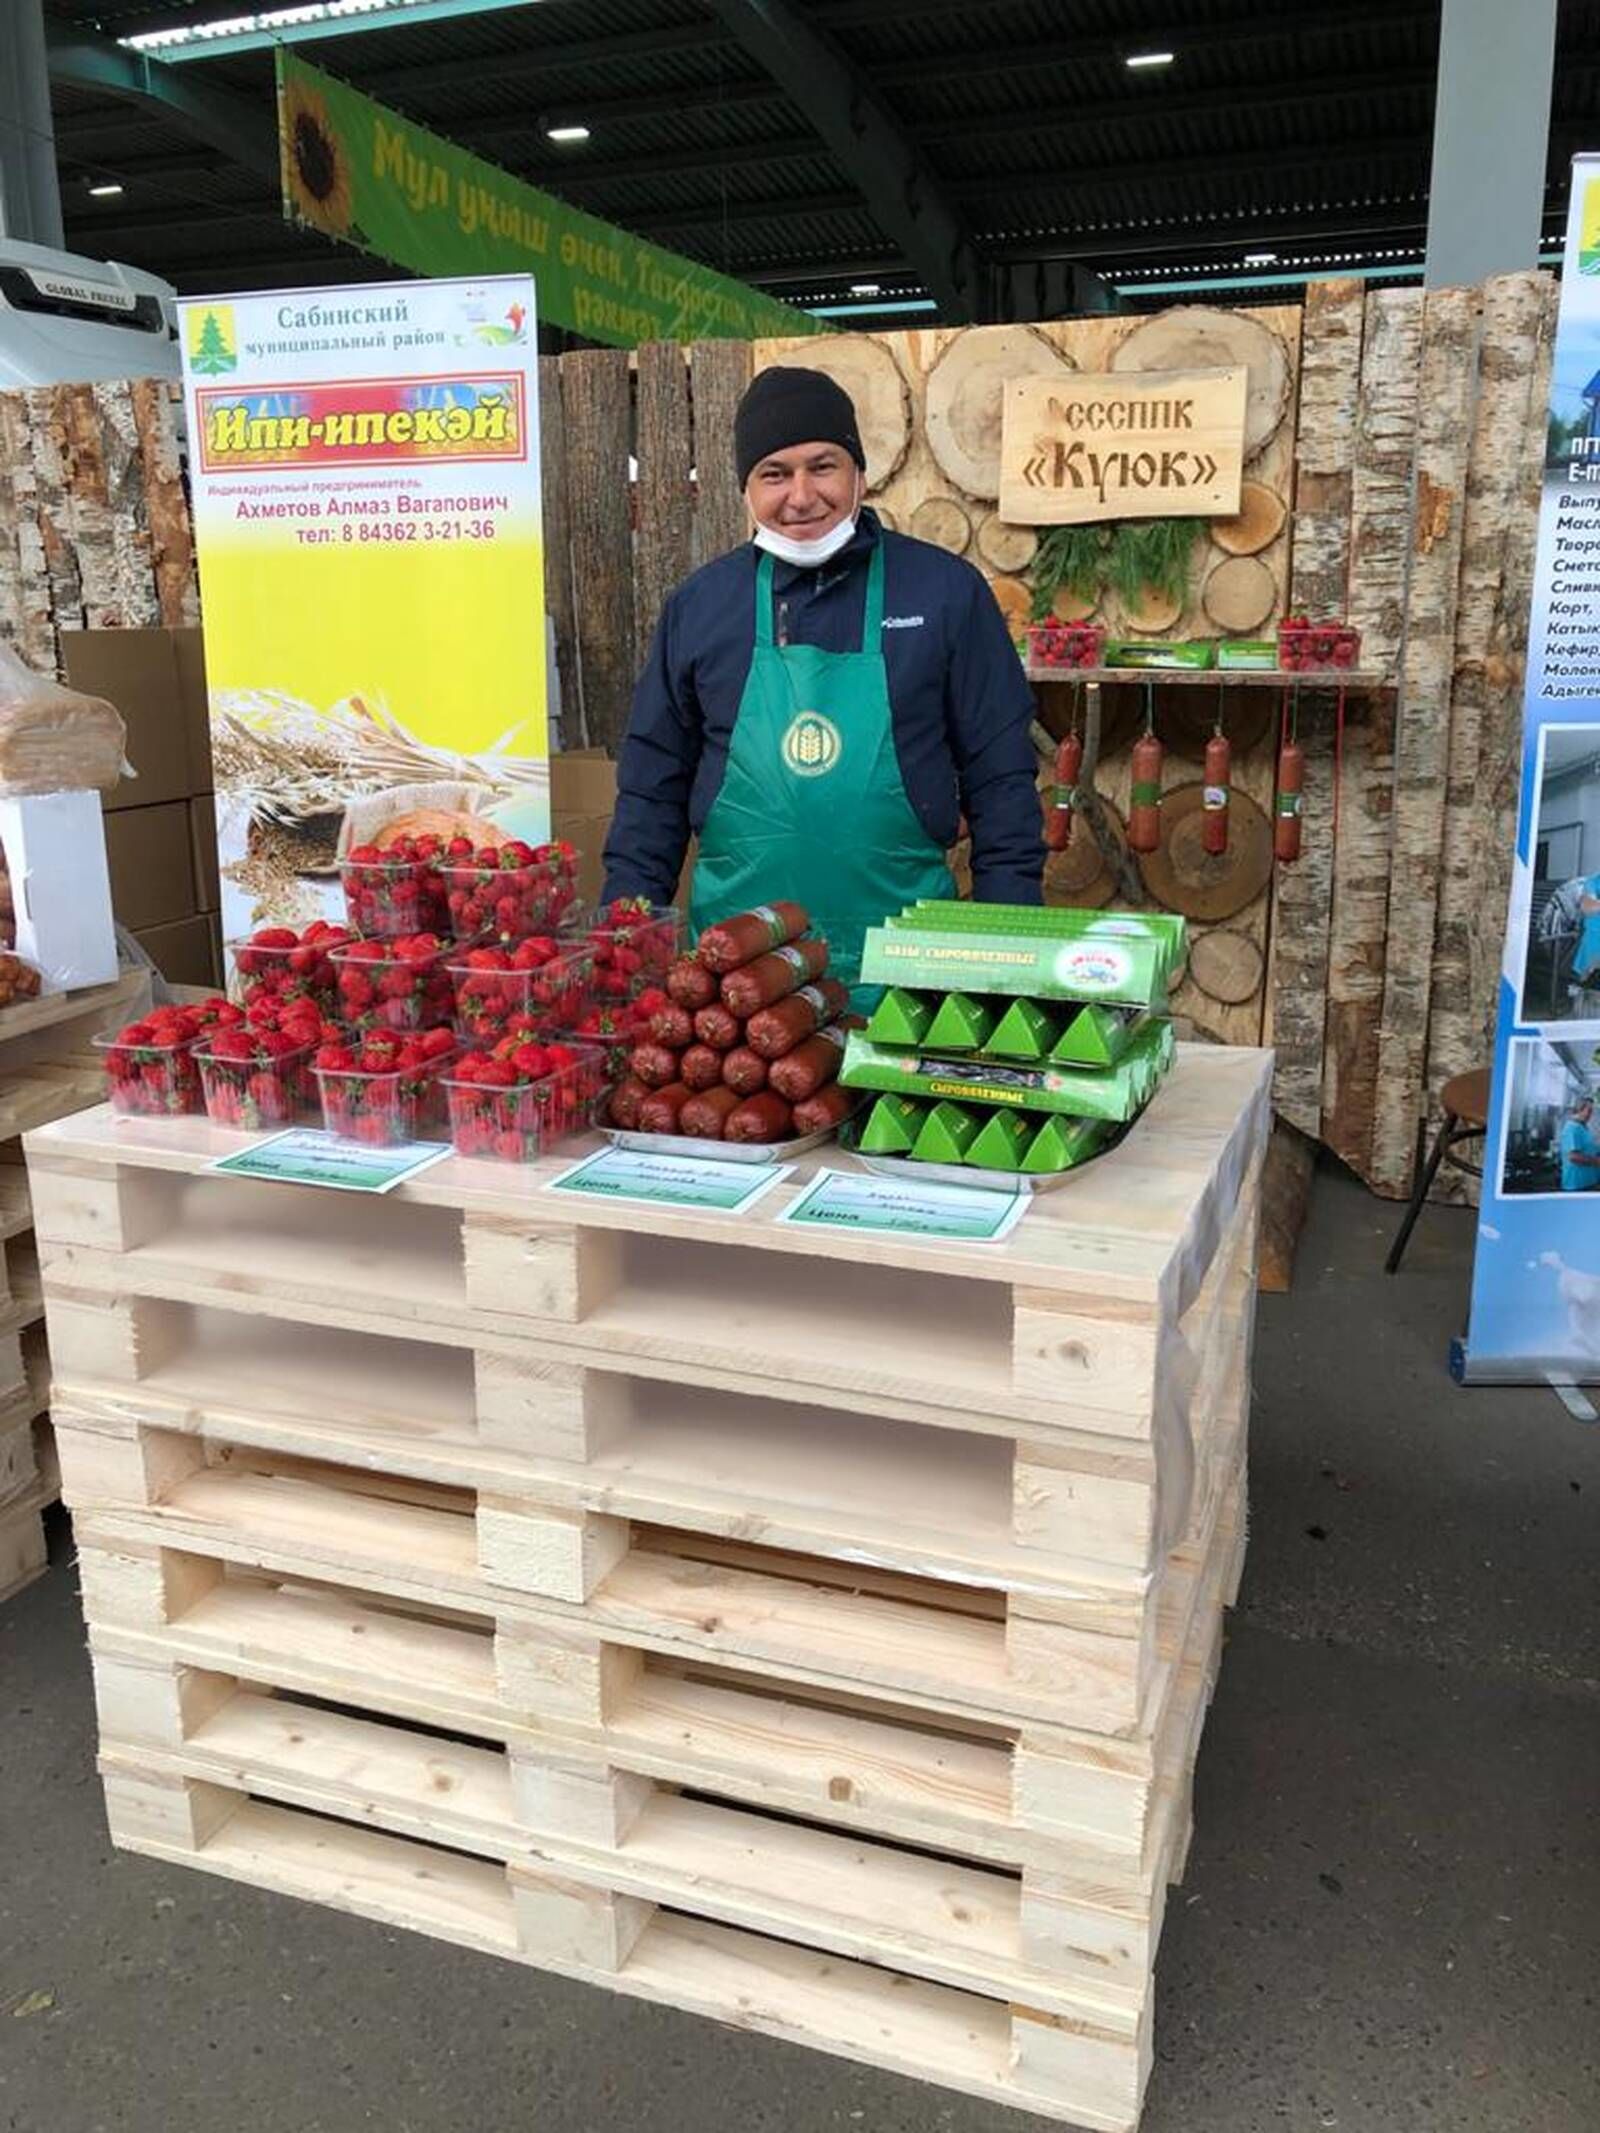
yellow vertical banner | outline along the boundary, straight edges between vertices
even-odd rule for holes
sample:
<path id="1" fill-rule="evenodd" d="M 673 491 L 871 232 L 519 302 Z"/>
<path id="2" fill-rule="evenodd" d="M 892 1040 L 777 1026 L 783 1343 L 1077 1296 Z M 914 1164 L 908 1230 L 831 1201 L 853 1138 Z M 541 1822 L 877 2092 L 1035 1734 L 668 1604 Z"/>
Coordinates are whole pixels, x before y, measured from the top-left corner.
<path id="1" fill-rule="evenodd" d="M 188 437 L 218 811 L 224 935 L 232 939 L 259 925 L 341 916 L 338 857 L 353 844 L 389 841 L 410 828 L 545 840 L 550 828 L 534 284 L 527 274 L 187 300 L 182 325 Z"/>

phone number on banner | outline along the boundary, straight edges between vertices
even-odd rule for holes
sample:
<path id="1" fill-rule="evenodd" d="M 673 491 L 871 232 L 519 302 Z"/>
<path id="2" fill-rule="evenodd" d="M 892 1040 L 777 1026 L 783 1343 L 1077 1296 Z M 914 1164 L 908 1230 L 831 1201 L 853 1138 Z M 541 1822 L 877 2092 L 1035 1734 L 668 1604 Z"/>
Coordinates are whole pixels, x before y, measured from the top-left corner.
<path id="1" fill-rule="evenodd" d="M 337 527 L 296 528 L 298 542 L 307 545 L 374 543 L 432 543 L 454 541 L 487 541 L 496 538 L 499 526 L 493 517 L 465 519 L 452 518 L 363 521 L 353 525 L 347 522 Z"/>

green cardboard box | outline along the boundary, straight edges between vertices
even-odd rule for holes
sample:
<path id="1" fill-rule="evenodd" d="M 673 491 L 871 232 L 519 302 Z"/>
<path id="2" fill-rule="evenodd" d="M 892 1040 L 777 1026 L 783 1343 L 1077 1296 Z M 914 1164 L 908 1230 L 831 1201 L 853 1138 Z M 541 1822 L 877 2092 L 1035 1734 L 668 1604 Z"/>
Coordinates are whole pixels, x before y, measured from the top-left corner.
<path id="1" fill-rule="evenodd" d="M 1139 914 L 1080 914 L 1094 922 L 1071 929 L 1011 924 L 1003 917 L 975 923 L 919 922 L 909 915 L 867 931 L 860 979 L 866 985 L 1054 1000 L 1074 1000 L 1143 1007 L 1162 1005 L 1184 936 L 1153 928 Z"/>
<path id="2" fill-rule="evenodd" d="M 1100 1068 L 1028 1067 L 971 1059 L 941 1059 L 875 1045 L 859 1031 L 850 1032 L 840 1079 L 847 1086 L 926 1098 L 1119 1121 L 1135 1117 L 1152 1095 L 1171 1062 L 1175 1045 L 1170 1021 L 1153 1017 L 1113 1066 Z"/>

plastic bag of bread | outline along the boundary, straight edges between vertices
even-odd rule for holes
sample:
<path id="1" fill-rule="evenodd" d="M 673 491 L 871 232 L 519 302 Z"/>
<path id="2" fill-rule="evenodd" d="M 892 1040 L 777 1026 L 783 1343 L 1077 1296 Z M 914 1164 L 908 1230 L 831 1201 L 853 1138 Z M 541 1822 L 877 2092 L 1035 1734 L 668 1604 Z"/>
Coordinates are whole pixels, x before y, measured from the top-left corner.
<path id="1" fill-rule="evenodd" d="M 35 673 L 0 642 L 0 795 L 36 795 L 66 791 L 111 790 L 124 773 L 125 726 L 111 703 L 77 692 Z"/>

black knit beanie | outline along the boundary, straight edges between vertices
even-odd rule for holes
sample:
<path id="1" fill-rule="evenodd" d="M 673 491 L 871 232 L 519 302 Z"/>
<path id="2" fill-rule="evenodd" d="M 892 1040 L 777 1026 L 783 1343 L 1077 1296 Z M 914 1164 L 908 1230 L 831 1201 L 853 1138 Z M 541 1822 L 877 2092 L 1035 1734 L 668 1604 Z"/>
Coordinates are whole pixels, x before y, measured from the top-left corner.
<path id="1" fill-rule="evenodd" d="M 831 377 L 815 369 L 777 365 L 759 373 L 743 394 L 735 414 L 735 451 L 738 479 L 742 487 L 761 460 L 801 443 L 826 442 L 838 445 L 864 470 L 865 460 L 854 406 L 848 394 Z"/>

